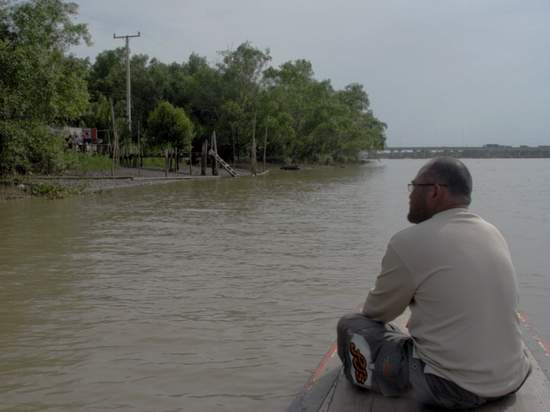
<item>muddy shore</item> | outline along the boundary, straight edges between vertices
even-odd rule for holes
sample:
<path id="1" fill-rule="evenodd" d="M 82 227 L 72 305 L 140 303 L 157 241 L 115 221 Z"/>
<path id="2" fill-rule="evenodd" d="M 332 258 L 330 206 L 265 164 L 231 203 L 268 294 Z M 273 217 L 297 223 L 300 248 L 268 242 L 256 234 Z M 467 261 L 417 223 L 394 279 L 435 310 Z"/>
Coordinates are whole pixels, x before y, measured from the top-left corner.
<path id="1" fill-rule="evenodd" d="M 219 176 L 212 176 L 210 167 L 206 176 L 201 176 L 200 167 L 194 167 L 191 174 L 188 168 L 177 172 L 170 172 L 166 175 L 163 170 L 150 168 L 139 169 L 122 167 L 117 169 L 113 177 L 110 172 L 94 172 L 79 175 L 75 173 L 59 176 L 34 176 L 18 178 L 14 184 L 5 181 L 0 187 L 0 201 L 4 201 L 29 197 L 33 195 L 32 185 L 54 188 L 59 194 L 78 194 L 95 193 L 112 189 L 168 183 L 180 180 L 199 179 L 213 179 L 231 177 L 223 168 L 218 168 Z M 251 176 L 250 171 L 243 168 L 234 168 L 240 176 Z"/>

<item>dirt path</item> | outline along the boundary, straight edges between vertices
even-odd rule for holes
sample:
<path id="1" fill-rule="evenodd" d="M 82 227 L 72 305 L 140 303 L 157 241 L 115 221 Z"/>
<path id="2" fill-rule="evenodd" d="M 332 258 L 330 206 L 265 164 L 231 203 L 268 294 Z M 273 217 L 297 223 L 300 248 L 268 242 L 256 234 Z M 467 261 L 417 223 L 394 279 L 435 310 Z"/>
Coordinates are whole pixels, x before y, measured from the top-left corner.
<path id="1" fill-rule="evenodd" d="M 58 187 L 70 193 L 91 193 L 120 188 L 169 183 L 179 180 L 198 179 L 214 179 L 231 177 L 224 169 L 219 168 L 219 176 L 211 176 L 211 169 L 207 170 L 207 176 L 201 176 L 199 167 L 194 167 L 191 175 L 188 168 L 177 173 L 171 172 L 166 176 L 164 170 L 149 168 L 142 169 L 130 168 L 118 168 L 112 177 L 110 172 L 94 172 L 83 175 L 43 176 L 32 176 L 24 182 L 13 185 L 0 185 L 0 201 L 12 200 L 31 196 L 30 185 L 45 185 Z M 250 170 L 238 168 L 236 169 L 240 176 L 251 176 Z"/>

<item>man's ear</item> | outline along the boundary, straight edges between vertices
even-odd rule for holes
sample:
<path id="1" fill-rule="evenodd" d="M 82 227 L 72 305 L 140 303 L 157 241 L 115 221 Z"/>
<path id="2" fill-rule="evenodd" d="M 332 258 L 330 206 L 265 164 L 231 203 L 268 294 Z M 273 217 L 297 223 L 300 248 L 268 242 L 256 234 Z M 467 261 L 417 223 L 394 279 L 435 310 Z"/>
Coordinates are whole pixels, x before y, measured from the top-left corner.
<path id="1" fill-rule="evenodd" d="M 446 192 L 441 186 L 437 185 L 435 185 L 434 187 L 433 185 L 433 190 L 430 196 L 433 200 L 439 202 L 443 202 L 446 200 L 447 196 Z"/>
<path id="2" fill-rule="evenodd" d="M 444 187 L 437 185 L 439 186 L 436 186 L 437 195 L 436 195 L 441 202 L 446 204 L 447 203 L 449 202 L 451 198 L 449 197 L 451 196 L 448 190 L 445 189 L 448 189 Z"/>

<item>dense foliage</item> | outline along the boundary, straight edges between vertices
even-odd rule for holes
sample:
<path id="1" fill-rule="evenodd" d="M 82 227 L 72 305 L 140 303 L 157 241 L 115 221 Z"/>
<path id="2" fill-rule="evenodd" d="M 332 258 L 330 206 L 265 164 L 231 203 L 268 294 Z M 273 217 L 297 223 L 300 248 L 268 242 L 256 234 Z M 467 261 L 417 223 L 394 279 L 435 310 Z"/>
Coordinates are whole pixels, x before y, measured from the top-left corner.
<path id="1" fill-rule="evenodd" d="M 143 142 L 150 147 L 169 146 L 188 150 L 192 142 L 197 151 L 201 140 L 216 131 L 218 150 L 226 159 L 249 158 L 253 138 L 257 141 L 257 150 L 266 150 L 268 159 L 290 162 L 297 161 L 312 161 L 325 162 L 355 160 L 359 150 L 384 147 L 386 125 L 377 119 L 369 108 L 368 96 L 362 85 L 353 83 L 340 90 L 334 90 L 329 80 L 315 80 L 312 64 L 305 60 L 289 61 L 277 67 L 270 66 L 270 50 L 261 50 L 246 42 L 234 49 L 220 52 L 220 63 L 211 66 L 204 57 L 192 53 L 186 62 L 166 64 L 142 54 L 131 56 L 133 135 L 124 135 L 125 127 L 118 127 L 122 145 L 132 146 L 138 129 Z M 32 0 L 16 2 L 0 0 L 0 150 L 0 173 L 37 171 L 50 172 L 63 168 L 62 156 L 63 144 L 47 127 L 68 125 L 109 129 L 112 125 L 110 100 L 114 102 L 114 111 L 119 122 L 126 118 L 126 91 L 125 50 L 121 48 L 100 52 L 93 64 L 68 54 L 69 46 L 90 40 L 86 25 L 73 23 L 78 5 L 60 0 Z"/>
<path id="2" fill-rule="evenodd" d="M 27 171 L 51 172 L 62 167 L 59 154 L 61 145 L 59 138 L 52 134 L 46 126 L 76 121 L 88 105 L 88 92 L 85 77 L 87 70 L 86 62 L 66 55 L 67 49 L 83 40 L 90 41 L 86 26 L 72 23 L 72 17 L 76 14 L 77 5 L 59 0 L 34 0 L 12 4 L 5 1 L 0 1 L 0 96 L 0 172 Z"/>
<path id="3" fill-rule="evenodd" d="M 258 142 L 258 150 L 262 150 L 266 140 L 268 157 L 274 160 L 295 161 L 318 161 L 322 162 L 355 160 L 359 151 L 384 147 L 386 125 L 378 120 L 369 108 L 368 96 L 362 85 L 354 83 L 336 91 L 328 80 L 320 81 L 315 79 L 311 63 L 304 60 L 286 62 L 277 68 L 268 66 L 271 59 L 269 50 L 259 50 L 249 43 L 243 43 L 237 49 L 221 51 L 221 62 L 214 66 L 208 64 L 207 59 L 192 53 L 187 62 L 166 64 L 139 54 L 131 58 L 133 119 L 142 125 L 151 142 L 159 141 L 149 122 L 149 115 L 159 102 L 164 101 L 183 109 L 195 126 L 195 144 L 197 148 L 201 137 L 210 136 L 215 129 L 217 136 L 218 150 L 229 159 L 248 157 L 253 135 Z M 100 114 L 108 96 L 118 101 L 117 113 L 123 117 L 125 92 L 124 49 L 100 52 L 90 70 L 89 91 L 92 98 L 92 110 Z M 90 124 L 107 124 L 109 118 L 106 114 L 88 117 Z"/>

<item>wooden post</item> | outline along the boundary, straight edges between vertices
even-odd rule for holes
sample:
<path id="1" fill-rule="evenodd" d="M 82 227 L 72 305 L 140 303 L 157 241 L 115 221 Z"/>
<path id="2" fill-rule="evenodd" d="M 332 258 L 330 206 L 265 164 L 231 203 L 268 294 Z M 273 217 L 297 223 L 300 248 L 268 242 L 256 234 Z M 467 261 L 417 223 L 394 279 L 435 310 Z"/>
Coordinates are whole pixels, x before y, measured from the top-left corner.
<path id="1" fill-rule="evenodd" d="M 203 138 L 202 148 L 201 159 L 201 175 L 204 176 L 206 175 L 207 160 L 208 140 L 205 138 Z"/>
<path id="2" fill-rule="evenodd" d="M 215 129 L 212 134 L 211 141 L 211 148 L 217 155 L 216 131 L 215 133 Z M 218 176 L 218 163 L 214 157 L 212 160 L 212 175 L 214 176 Z"/>
<path id="3" fill-rule="evenodd" d="M 169 167 L 169 163 L 168 156 L 169 158 L 169 153 L 168 149 L 165 149 L 164 153 L 165 161 L 165 177 L 168 177 Z"/>
<path id="4" fill-rule="evenodd" d="M 139 120 L 138 121 L 137 139 L 138 151 L 137 165 L 138 167 L 138 176 L 141 176 L 142 160 L 141 148 L 140 135 L 140 131 L 141 127 L 140 126 L 141 124 Z"/>
<path id="5" fill-rule="evenodd" d="M 257 172 L 256 153 L 256 142 L 255 138 L 256 126 L 256 112 L 254 113 L 253 124 L 252 134 L 251 155 L 251 173 L 255 176 Z"/>
<path id="6" fill-rule="evenodd" d="M 192 167 L 192 144 L 190 141 L 189 146 L 189 175 L 191 176 L 193 174 Z"/>
<path id="7" fill-rule="evenodd" d="M 236 151 L 237 163 L 240 163 L 240 151 L 239 136 L 239 132 L 237 128 L 235 135 L 236 145 Z"/>
<path id="8" fill-rule="evenodd" d="M 265 127 L 264 139 L 263 148 L 263 171 L 267 170 L 266 169 L 266 156 L 267 138 L 267 132 L 268 134 L 267 124 Z"/>
<path id="9" fill-rule="evenodd" d="M 111 175 L 114 176 L 115 174 L 115 169 L 117 165 L 118 149 L 118 135 L 116 127 L 116 121 L 114 111 L 114 107 L 112 99 L 110 99 L 111 118 L 112 122 L 113 135 L 112 156 L 112 160 Z"/>
<path id="10" fill-rule="evenodd" d="M 231 128 L 232 146 L 232 165 L 235 166 L 235 159 L 236 161 L 235 154 L 235 127 L 233 123 L 231 123 Z"/>

